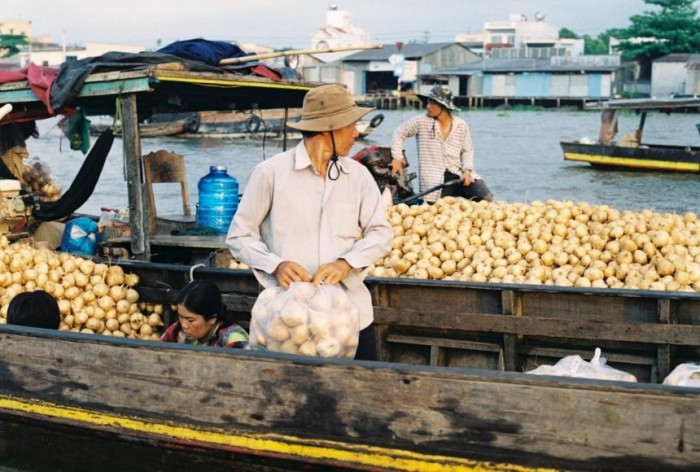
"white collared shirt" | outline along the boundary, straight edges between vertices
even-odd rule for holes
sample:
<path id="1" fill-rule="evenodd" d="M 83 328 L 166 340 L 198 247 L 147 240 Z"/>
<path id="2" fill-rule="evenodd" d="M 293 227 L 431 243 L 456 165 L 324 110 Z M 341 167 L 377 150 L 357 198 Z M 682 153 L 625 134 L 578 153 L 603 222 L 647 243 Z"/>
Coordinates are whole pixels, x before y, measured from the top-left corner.
<path id="1" fill-rule="evenodd" d="M 273 272 L 282 261 L 292 261 L 301 265 L 312 275 L 322 264 L 344 259 L 354 268 L 341 284 L 360 311 L 361 329 L 370 324 L 373 319 L 371 296 L 363 281 L 368 267 L 389 252 L 393 239 L 393 231 L 387 220 L 384 207 L 377 184 L 365 167 L 349 158 L 342 157 L 338 159 L 339 175 L 337 180 L 325 179 L 314 170 L 302 140 L 296 147 L 259 164 L 253 169 L 226 238 L 233 256 L 252 267 L 259 282 L 265 288 L 278 285 Z"/>

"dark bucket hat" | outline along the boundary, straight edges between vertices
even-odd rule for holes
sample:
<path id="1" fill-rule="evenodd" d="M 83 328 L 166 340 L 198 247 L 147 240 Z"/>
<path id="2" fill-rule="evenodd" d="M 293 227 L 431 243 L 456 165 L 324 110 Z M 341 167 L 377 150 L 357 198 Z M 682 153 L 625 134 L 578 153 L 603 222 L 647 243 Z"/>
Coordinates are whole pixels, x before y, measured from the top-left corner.
<path id="1" fill-rule="evenodd" d="M 453 94 L 447 86 L 441 85 L 435 85 L 430 91 L 427 95 L 421 94 L 415 94 L 425 105 L 428 99 L 434 100 L 436 102 L 440 104 L 449 110 L 454 111 L 460 110 L 454 105 L 453 100 Z"/>

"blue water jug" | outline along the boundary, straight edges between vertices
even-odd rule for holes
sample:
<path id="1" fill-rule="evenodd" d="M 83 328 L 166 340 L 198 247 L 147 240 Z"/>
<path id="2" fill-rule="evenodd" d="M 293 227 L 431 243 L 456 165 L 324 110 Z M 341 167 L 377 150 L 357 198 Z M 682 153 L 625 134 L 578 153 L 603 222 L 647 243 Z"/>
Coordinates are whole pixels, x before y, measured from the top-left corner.
<path id="1" fill-rule="evenodd" d="M 226 166 L 210 166 L 210 173 L 199 180 L 198 184 L 199 200 L 197 205 L 196 218 L 196 227 L 206 227 L 215 229 L 218 233 L 223 234 L 227 233 L 231 221 L 237 209 L 238 203 L 238 181 L 228 174 Z"/>

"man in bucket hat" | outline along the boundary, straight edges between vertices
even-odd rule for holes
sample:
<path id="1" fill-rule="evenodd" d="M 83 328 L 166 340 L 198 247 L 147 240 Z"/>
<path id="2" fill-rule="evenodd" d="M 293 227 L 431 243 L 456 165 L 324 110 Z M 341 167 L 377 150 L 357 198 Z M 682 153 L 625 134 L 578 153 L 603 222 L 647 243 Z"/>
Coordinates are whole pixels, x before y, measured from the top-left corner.
<path id="1" fill-rule="evenodd" d="M 363 281 L 368 267 L 388 253 L 393 241 L 393 231 L 387 220 L 384 207 L 377 184 L 363 165 L 347 157 L 358 135 L 355 123 L 373 109 L 357 106 L 344 86 L 334 84 L 316 87 L 307 93 L 304 100 L 301 121 L 286 124 L 302 132 L 302 141 L 294 148 L 259 164 L 253 169 L 226 238 L 233 256 L 251 266 L 260 284 L 266 288 L 278 285 L 286 289 L 294 282 L 339 284 L 360 311 L 360 337 L 356 359 L 377 359 L 371 296 Z"/>
<path id="2" fill-rule="evenodd" d="M 427 95 L 416 94 L 427 107 L 427 114 L 414 117 L 403 124 L 393 132 L 391 150 L 393 158 L 391 166 L 394 173 L 403 173 L 403 150 L 405 140 L 412 136 L 416 137 L 418 156 L 420 192 L 425 191 L 446 182 L 460 180 L 459 184 L 444 187 L 441 192 L 437 190 L 424 196 L 425 201 L 432 203 L 442 196 L 452 195 L 478 201 L 483 200 L 491 201 L 493 197 L 487 186 L 474 169 L 473 148 L 469 128 L 464 120 L 451 114 L 458 109 L 453 105 L 452 92 L 444 85 L 435 85 Z"/>

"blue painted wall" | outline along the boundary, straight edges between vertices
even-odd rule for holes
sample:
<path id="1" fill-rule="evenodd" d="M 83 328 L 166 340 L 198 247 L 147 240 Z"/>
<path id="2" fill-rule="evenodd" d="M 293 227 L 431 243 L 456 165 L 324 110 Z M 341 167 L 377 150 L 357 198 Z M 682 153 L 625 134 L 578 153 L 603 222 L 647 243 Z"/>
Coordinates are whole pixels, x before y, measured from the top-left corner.
<path id="1" fill-rule="evenodd" d="M 602 95 L 601 91 L 602 83 L 602 75 L 599 73 L 588 73 L 588 97 L 601 97 Z"/>
<path id="2" fill-rule="evenodd" d="M 516 96 L 523 97 L 550 97 L 551 78 L 551 74 L 539 73 L 526 73 L 524 74 L 518 74 L 516 84 Z"/>

